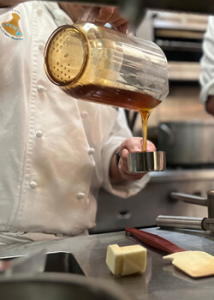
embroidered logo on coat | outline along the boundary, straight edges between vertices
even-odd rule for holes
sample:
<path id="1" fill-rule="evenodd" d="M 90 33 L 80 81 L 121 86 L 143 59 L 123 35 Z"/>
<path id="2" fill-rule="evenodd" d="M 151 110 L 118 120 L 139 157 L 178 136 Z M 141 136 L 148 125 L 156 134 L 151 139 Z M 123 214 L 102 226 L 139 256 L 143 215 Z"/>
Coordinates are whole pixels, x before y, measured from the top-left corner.
<path id="1" fill-rule="evenodd" d="M 12 12 L 12 19 L 7 22 L 3 22 L 0 27 L 3 32 L 6 36 L 13 38 L 11 39 L 19 40 L 23 40 L 23 35 L 20 28 L 18 23 L 21 18 L 19 14 L 15 12 Z"/>

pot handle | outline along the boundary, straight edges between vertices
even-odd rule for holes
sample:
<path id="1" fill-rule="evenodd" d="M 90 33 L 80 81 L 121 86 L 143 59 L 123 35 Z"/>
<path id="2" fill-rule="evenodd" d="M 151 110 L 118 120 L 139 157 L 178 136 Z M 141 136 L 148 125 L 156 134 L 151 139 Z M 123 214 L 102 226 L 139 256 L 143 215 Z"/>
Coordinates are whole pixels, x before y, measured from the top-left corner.
<path id="1" fill-rule="evenodd" d="M 183 201 L 183 202 L 195 204 L 202 206 L 206 206 L 206 207 L 208 206 L 208 202 L 207 198 L 202 197 L 194 195 L 182 193 L 172 192 L 170 195 L 172 198 Z"/>
<path id="2" fill-rule="evenodd" d="M 175 144 L 175 140 L 176 140 L 175 136 L 172 130 L 165 124 L 160 124 L 159 127 L 167 136 L 169 139 L 169 145 L 173 145 Z"/>

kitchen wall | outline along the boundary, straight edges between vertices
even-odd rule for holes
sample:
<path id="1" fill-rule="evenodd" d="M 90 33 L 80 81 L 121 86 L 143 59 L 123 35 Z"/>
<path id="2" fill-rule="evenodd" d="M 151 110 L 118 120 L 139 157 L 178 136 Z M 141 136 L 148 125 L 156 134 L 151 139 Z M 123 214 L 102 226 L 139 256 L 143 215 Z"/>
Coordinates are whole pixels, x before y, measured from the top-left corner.
<path id="1" fill-rule="evenodd" d="M 160 122 L 173 121 L 179 121 L 198 120 L 202 121 L 213 120 L 213 117 L 207 114 L 199 99 L 200 87 L 198 82 L 200 73 L 200 62 L 192 62 L 188 64 L 181 62 L 173 62 L 169 61 L 169 69 L 170 89 L 168 97 L 157 107 L 153 111 L 149 120 L 149 127 L 156 127 Z M 171 26 L 175 28 L 184 29 L 190 29 L 194 31 L 194 26 L 197 26 L 196 30 L 201 30 L 202 34 L 206 27 L 207 17 L 201 16 L 199 19 L 198 15 L 196 20 L 194 16 L 188 19 L 185 14 L 172 14 L 171 20 L 167 15 L 168 21 L 164 20 L 165 14 L 163 19 L 159 18 L 159 23 L 162 22 L 162 26 L 167 29 L 167 26 Z M 155 23 L 152 16 L 157 12 L 152 11 L 148 11 L 144 20 L 137 32 L 137 36 L 149 40 L 154 40 L 154 29 Z M 139 114 L 134 127 L 134 132 L 140 132 L 141 128 L 141 119 Z M 201 27 L 201 28 L 196 24 L 198 19 Z M 179 80 L 180 77 L 183 80 Z"/>
<path id="2" fill-rule="evenodd" d="M 90 233 L 97 233 L 121 230 L 127 227 L 142 227 L 155 226 L 157 215 L 164 215 L 202 217 L 207 217 L 207 208 L 174 200 L 170 197 L 171 192 L 178 192 L 206 196 L 207 191 L 214 188 L 213 177 L 214 179 L 214 171 L 211 169 L 183 169 L 179 166 L 178 168 L 170 168 L 163 172 L 150 172 L 150 181 L 142 191 L 136 195 L 127 199 L 123 199 L 112 195 L 101 189 L 98 199 L 97 225 Z M 160 122 L 173 121 L 180 121 L 199 120 L 205 121 L 214 119 L 205 112 L 204 108 L 199 99 L 200 88 L 198 82 L 200 71 L 200 66 L 199 62 L 192 62 L 188 63 L 169 61 L 170 92 L 167 98 L 157 107 L 152 112 L 149 122 L 149 130 L 148 138 L 154 142 L 157 142 L 157 127 Z M 181 29 L 187 27 L 190 35 L 195 26 L 200 31 L 200 24 L 206 30 L 203 17 L 189 18 L 177 16 L 179 17 L 170 17 L 168 23 L 164 21 L 164 17 L 159 19 L 160 23 L 165 26 L 164 31 L 170 24 L 170 28 Z M 154 19 L 152 18 L 153 12 L 148 12 L 144 21 L 139 28 L 136 36 L 153 41 L 155 37 L 154 30 Z M 142 136 L 141 121 L 139 113 L 134 128 L 134 135 Z M 134 117 L 134 111 L 130 114 Z M 177 41 L 175 36 L 175 43 Z M 201 42 L 199 40 L 199 47 Z"/>
<path id="3" fill-rule="evenodd" d="M 199 99 L 200 87 L 198 86 L 193 86 L 189 85 L 185 86 L 181 84 L 176 85 L 171 85 L 169 95 L 160 105 L 153 110 L 149 120 L 149 127 L 158 126 L 159 122 L 176 121 L 180 121 L 199 120 L 204 121 L 208 120 L 212 121 L 213 117 L 206 113 L 204 107 L 201 103 Z M 134 131 L 137 132 L 141 129 L 141 119 L 139 114 L 135 124 Z"/>

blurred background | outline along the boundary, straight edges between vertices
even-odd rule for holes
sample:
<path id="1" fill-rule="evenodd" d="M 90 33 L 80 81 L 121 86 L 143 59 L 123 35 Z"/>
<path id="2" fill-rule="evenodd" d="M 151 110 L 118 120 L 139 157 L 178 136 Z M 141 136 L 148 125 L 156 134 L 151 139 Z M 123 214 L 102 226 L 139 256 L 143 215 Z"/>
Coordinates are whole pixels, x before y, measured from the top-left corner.
<path id="1" fill-rule="evenodd" d="M 163 49 L 168 61 L 169 83 L 169 94 L 166 100 L 152 111 L 148 125 L 148 139 L 152 141 L 158 149 L 166 152 L 167 170 L 163 172 L 150 172 L 150 181 L 144 190 L 137 195 L 128 199 L 123 199 L 113 196 L 101 189 L 98 199 L 97 225 L 90 233 L 98 233 L 122 230 L 126 227 L 141 227 L 155 226 L 157 216 L 161 214 L 165 215 L 207 217 L 207 208 L 174 200 L 170 197 L 170 192 L 182 192 L 206 197 L 207 191 L 214 188 L 214 124 L 213 117 L 207 114 L 199 99 L 200 91 L 199 79 L 200 75 L 200 62 L 202 55 L 202 44 L 208 21 L 208 16 L 201 15 L 169 13 L 157 11 L 147 11 L 145 18 L 139 27 L 136 35 L 141 38 L 155 42 Z M 142 125 L 139 113 L 126 111 L 127 120 L 134 136 L 142 136 Z"/>
<path id="2" fill-rule="evenodd" d="M 148 11 L 146 17 L 139 28 L 136 35 L 142 38 L 153 41 L 161 47 L 167 57 L 168 63 L 168 69 L 170 88 L 170 92 L 168 98 L 158 107 L 153 111 L 149 121 L 149 127 L 157 127 L 160 122 L 201 120 L 202 121 L 214 119 L 207 114 L 199 100 L 200 88 L 199 84 L 200 68 L 200 60 L 202 56 L 202 45 L 203 37 L 207 27 L 208 20 L 208 16 L 188 14 L 181 14 L 161 12 Z M 138 116 L 134 128 L 134 133 L 139 135 L 140 123 L 140 116 Z"/>

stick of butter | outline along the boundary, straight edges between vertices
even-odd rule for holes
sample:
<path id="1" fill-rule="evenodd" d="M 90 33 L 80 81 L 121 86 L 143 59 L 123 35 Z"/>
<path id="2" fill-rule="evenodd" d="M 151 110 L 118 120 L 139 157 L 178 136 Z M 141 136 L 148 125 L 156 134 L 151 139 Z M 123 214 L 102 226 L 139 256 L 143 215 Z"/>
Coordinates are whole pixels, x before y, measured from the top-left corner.
<path id="1" fill-rule="evenodd" d="M 145 272 L 147 259 L 147 249 L 139 245 L 134 245 L 122 247 L 120 247 L 116 244 L 113 245 L 109 245 L 107 251 L 106 259 L 106 263 L 108 266 L 111 272 L 115 275 L 130 275 L 136 273 L 141 273 Z"/>

